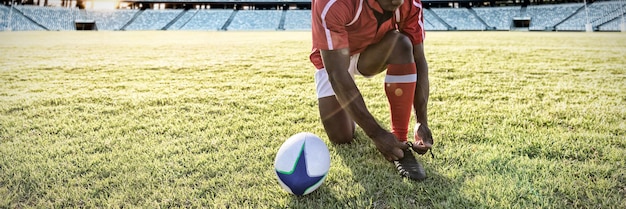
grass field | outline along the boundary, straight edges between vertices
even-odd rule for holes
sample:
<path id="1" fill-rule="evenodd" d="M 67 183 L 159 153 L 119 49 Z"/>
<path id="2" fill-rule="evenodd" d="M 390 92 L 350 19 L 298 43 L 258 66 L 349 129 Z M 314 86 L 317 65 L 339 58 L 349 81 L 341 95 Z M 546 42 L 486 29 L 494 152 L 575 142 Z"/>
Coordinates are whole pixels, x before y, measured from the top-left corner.
<path id="1" fill-rule="evenodd" d="M 415 182 L 399 177 L 391 163 L 384 160 L 360 128 L 354 144 L 337 146 L 329 143 L 318 118 L 312 66 L 309 62 L 310 32 L 0 32 L 0 204 L 0 208 L 56 208 L 60 207 L 135 208 L 201 207 L 206 208 L 626 208 L 626 33 L 432 32 L 427 34 L 426 52 L 430 67 L 431 93 L 429 108 L 430 123 L 435 139 L 434 158 L 421 156 L 430 178 L 423 182 Z M 326 182 L 316 191 L 303 197 L 292 196 L 280 189 L 273 170 L 274 156 L 282 142 L 290 136 L 303 131 L 315 133 L 329 145 L 332 165 Z M 382 88 L 383 75 L 368 79 L 356 78 L 370 110 L 382 124 L 389 124 L 387 103 Z"/>

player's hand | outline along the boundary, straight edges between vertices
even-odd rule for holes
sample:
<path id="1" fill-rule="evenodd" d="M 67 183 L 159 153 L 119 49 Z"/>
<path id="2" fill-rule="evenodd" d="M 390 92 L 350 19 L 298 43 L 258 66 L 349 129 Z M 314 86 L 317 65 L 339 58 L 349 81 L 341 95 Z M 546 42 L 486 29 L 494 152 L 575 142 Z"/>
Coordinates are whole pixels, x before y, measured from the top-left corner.
<path id="1" fill-rule="evenodd" d="M 401 159 L 405 156 L 403 150 L 408 149 L 409 146 L 405 143 L 399 142 L 395 136 L 389 132 L 385 131 L 384 133 L 377 136 L 373 138 L 376 147 L 381 153 L 388 161 L 393 161 Z"/>
<path id="2" fill-rule="evenodd" d="M 431 130 L 426 126 L 428 125 L 420 124 L 415 131 L 414 135 L 415 139 L 415 142 L 412 147 L 414 151 L 421 155 L 425 154 L 431 148 L 434 143 L 432 136 Z"/>

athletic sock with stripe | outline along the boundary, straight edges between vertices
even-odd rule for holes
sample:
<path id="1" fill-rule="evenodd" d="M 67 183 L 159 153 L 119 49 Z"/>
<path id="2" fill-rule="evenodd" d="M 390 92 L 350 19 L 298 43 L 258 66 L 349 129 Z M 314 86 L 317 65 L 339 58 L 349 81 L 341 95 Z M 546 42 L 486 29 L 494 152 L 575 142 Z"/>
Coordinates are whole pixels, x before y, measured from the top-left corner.
<path id="1" fill-rule="evenodd" d="M 407 141 L 408 128 L 412 109 L 417 77 L 416 71 L 416 67 L 414 63 L 409 63 L 405 64 L 388 64 L 387 69 L 387 73 L 385 79 L 385 91 L 390 105 L 392 133 L 401 141 Z"/>

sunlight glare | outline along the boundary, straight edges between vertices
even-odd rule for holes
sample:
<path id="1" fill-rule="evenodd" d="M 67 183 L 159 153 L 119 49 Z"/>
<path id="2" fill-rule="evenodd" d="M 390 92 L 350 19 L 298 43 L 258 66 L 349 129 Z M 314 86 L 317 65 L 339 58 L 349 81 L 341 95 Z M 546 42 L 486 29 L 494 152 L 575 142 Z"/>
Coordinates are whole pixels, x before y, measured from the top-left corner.
<path id="1" fill-rule="evenodd" d="M 103 10 L 107 10 L 116 9 L 117 3 L 118 5 L 118 0 L 94 0 L 90 1 L 89 0 L 85 1 L 85 7 L 86 9 Z"/>
<path id="2" fill-rule="evenodd" d="M 84 0 L 85 9 L 104 10 L 102 9 L 107 10 L 116 9 L 118 4 L 119 4 L 119 0 Z M 62 0 L 48 0 L 47 2 L 47 6 L 59 7 L 62 6 L 61 1 Z M 69 6 L 74 7 L 76 2 L 72 1 Z M 41 6 L 45 6 L 45 4 L 42 0 L 39 4 Z"/>

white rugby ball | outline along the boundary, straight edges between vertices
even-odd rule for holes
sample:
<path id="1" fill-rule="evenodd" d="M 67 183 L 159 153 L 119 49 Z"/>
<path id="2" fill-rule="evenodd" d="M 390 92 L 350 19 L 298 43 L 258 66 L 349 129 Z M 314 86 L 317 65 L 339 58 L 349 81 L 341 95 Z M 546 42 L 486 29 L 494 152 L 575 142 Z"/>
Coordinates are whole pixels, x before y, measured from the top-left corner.
<path id="1" fill-rule="evenodd" d="M 274 166 L 278 181 L 282 188 L 288 192 L 297 195 L 305 195 L 312 192 L 321 186 L 327 176 L 330 166 L 330 155 L 326 144 L 317 136 L 311 133 L 302 132 L 294 135 L 287 139 L 281 146 L 276 154 Z"/>

